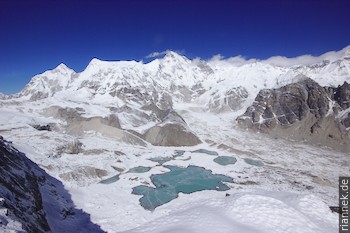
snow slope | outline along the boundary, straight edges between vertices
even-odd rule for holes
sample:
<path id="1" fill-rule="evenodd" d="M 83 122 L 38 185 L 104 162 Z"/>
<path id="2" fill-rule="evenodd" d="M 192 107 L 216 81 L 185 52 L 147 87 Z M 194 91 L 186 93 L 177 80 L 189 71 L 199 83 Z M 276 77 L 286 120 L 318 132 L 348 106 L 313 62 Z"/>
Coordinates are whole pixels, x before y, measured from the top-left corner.
<path id="1" fill-rule="evenodd" d="M 133 233 L 181 232 L 195 233 L 208 232 L 215 232 L 226 233 L 233 232 L 256 233 L 273 233 L 288 232 L 292 233 L 296 232 L 301 233 L 322 233 L 337 232 L 337 214 L 331 213 L 326 205 L 316 197 L 312 195 L 298 195 L 280 192 L 268 192 L 261 190 L 256 191 L 243 191 L 235 193 L 231 196 L 218 198 L 208 198 L 194 201 L 189 205 L 180 206 L 165 216 L 127 232 Z"/>

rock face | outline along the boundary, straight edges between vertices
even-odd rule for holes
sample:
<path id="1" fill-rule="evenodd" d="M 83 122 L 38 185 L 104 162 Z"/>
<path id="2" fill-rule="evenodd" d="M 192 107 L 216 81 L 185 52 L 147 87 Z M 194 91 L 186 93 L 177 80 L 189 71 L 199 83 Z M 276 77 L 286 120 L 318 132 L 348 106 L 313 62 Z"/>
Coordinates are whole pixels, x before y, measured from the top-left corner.
<path id="1" fill-rule="evenodd" d="M 242 108 L 242 105 L 244 102 L 248 97 L 248 92 L 244 87 L 238 86 L 240 87 L 235 87 L 226 91 L 225 93 L 216 92 L 212 93 L 211 97 L 208 104 L 209 109 L 213 111 L 220 112 L 227 110 L 232 111 L 236 111 Z"/>
<path id="2" fill-rule="evenodd" d="M 22 223 L 23 229 L 29 232 L 48 232 L 50 228 L 46 218 L 43 206 L 42 196 L 40 190 L 40 186 L 39 182 L 45 182 L 45 176 L 36 174 L 31 169 L 33 165 L 24 155 L 8 145 L 5 140 L 0 140 L 0 196 L 4 198 L 4 207 L 8 209 L 9 212 L 18 218 L 18 221 Z"/>
<path id="3" fill-rule="evenodd" d="M 243 115 L 236 119 L 241 126 L 255 129 L 275 135 L 282 136 L 286 136 L 297 139 L 306 140 L 316 143 L 339 148 L 346 151 L 350 150 L 349 135 L 348 129 L 350 125 L 349 112 L 350 85 L 346 81 L 343 85 L 336 88 L 328 87 L 322 87 L 314 81 L 306 77 L 297 83 L 290 84 L 277 89 L 269 89 L 261 90 L 255 99 L 253 105 L 249 107 Z"/>
<path id="4" fill-rule="evenodd" d="M 69 194 L 63 187 L 62 183 L 51 177 L 36 164 L 30 160 L 22 153 L 17 150 L 8 142 L 0 136 L 0 231 L 10 232 L 10 230 L 14 230 L 13 226 L 19 226 L 15 230 L 21 232 L 23 231 L 31 233 L 54 232 L 103 232 L 100 227 L 92 223 L 89 216 L 80 210 L 75 209 Z"/>

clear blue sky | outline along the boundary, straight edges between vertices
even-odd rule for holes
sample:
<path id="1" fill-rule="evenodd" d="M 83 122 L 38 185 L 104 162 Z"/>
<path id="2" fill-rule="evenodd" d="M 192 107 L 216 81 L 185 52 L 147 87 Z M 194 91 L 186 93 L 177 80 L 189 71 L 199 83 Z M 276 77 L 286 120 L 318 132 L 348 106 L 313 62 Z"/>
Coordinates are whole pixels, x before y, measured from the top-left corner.
<path id="1" fill-rule="evenodd" d="M 93 57 L 105 60 L 144 60 L 146 56 L 152 52 L 169 49 L 181 51 L 190 58 L 195 57 L 210 58 L 217 53 L 227 57 L 242 55 L 246 57 L 263 59 L 276 55 L 291 57 L 306 54 L 318 55 L 331 50 L 339 50 L 350 44 L 350 0 L 236 0 L 164 0 L 160 1 L 144 0 L 47 0 L 0 0 L 0 92 L 9 94 L 20 91 L 33 75 L 55 67 L 62 62 L 78 72 L 82 71 Z"/>

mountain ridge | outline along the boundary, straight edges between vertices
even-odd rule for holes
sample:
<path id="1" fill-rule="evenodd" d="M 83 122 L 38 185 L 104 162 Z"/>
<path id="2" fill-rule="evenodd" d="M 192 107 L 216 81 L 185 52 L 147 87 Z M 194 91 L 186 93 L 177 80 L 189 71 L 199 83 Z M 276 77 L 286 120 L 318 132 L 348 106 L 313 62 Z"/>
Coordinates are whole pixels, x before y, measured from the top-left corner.
<path id="1" fill-rule="evenodd" d="M 218 61 L 191 60 L 172 51 L 168 51 L 162 59 L 157 58 L 147 63 L 132 61 L 105 61 L 93 58 L 82 72 L 77 73 L 62 63 L 58 65 L 55 69 L 46 71 L 44 73 L 34 76 L 27 86 L 19 93 L 19 96 L 27 96 L 33 94 L 35 88 L 40 89 L 35 91 L 45 93 L 41 98 L 52 96 L 64 88 L 71 87 L 72 89 L 75 82 L 75 90 L 83 86 L 79 80 L 85 79 L 85 84 L 89 81 L 102 81 L 108 79 L 119 79 L 123 76 L 131 75 L 128 84 L 135 85 L 138 83 L 132 83 L 130 79 L 139 79 L 140 82 L 147 83 L 151 83 L 156 80 L 150 80 L 146 78 L 148 76 L 157 77 L 156 82 L 169 91 L 171 84 L 182 85 L 189 87 L 200 84 L 207 90 L 214 84 L 226 80 L 235 81 L 230 75 L 234 76 L 241 75 L 246 77 L 253 76 L 248 72 L 262 73 L 275 72 L 269 80 L 278 79 L 283 83 L 287 82 L 300 73 L 309 76 L 316 76 L 324 72 L 328 73 L 333 72 L 333 75 L 339 76 L 343 73 L 350 74 L 349 61 L 350 45 L 339 52 L 340 55 L 332 60 L 323 60 L 310 65 L 296 65 L 291 67 L 274 65 L 256 59 L 254 63 L 248 62 L 238 67 L 228 63 L 229 59 Z M 322 85 L 338 85 L 342 84 L 344 80 L 323 80 L 326 78 L 310 77 Z M 60 80 L 56 83 L 48 83 L 45 88 L 44 82 L 46 77 L 51 80 Z M 115 72 L 112 78 L 98 72 Z M 59 86 L 49 91 L 48 88 L 54 84 Z M 61 83 L 63 78 L 68 78 L 67 83 Z M 96 80 L 97 76 L 105 76 Z M 167 80 L 170 75 L 173 80 Z M 106 87 L 108 81 L 102 84 Z M 235 86 L 237 86 L 237 82 L 242 80 L 236 80 Z M 32 100 L 38 99 L 34 96 Z M 337 73 L 335 68 L 339 68 Z M 40 76 L 44 80 L 39 80 Z M 206 72 L 201 71 L 204 68 Z M 59 75 L 63 73 L 63 77 Z M 270 85 L 270 88 L 274 87 Z"/>
<path id="2" fill-rule="evenodd" d="M 95 117 L 108 117 L 112 115 L 117 118 L 122 130 L 131 130 L 146 139 L 151 139 L 153 145 L 162 145 L 161 141 L 152 141 L 156 139 L 161 140 L 162 136 L 158 135 L 148 136 L 143 135 L 147 132 L 162 132 L 151 127 L 160 127 L 165 130 L 165 120 L 170 112 L 175 112 L 174 116 L 181 117 L 179 113 L 183 104 L 196 104 L 206 111 L 216 113 L 232 113 L 232 119 L 242 115 L 248 107 L 254 104 L 256 97 L 261 90 L 278 88 L 298 82 L 306 77 L 311 79 L 323 87 L 338 87 L 350 79 L 350 45 L 342 50 L 337 52 L 330 52 L 313 59 L 322 61 L 311 65 L 281 66 L 268 63 L 264 61 L 239 61 L 241 65 L 237 65 L 237 60 L 229 59 L 224 60 L 220 59 L 205 61 L 198 59 L 191 60 L 172 51 L 168 51 L 163 58 L 158 58 L 146 63 L 134 61 L 104 61 L 94 58 L 82 72 L 78 73 L 61 63 L 54 69 L 35 76 L 20 93 L 11 97 L 3 98 L 4 105 L 13 101 L 24 104 L 26 102 L 40 103 L 42 112 L 49 114 L 55 114 L 47 106 L 55 106 L 63 111 L 74 111 L 84 118 L 78 118 L 88 122 Z M 187 131 L 191 131 L 186 122 L 173 118 L 174 122 L 166 121 L 170 126 L 173 122 L 187 139 Z M 192 132 L 188 138 L 197 138 Z M 190 140 L 197 144 L 201 139 Z M 180 142 L 173 142 L 174 145 L 181 146 Z M 72 124 L 67 121 L 67 127 Z M 56 115 L 47 115 L 53 117 Z"/>

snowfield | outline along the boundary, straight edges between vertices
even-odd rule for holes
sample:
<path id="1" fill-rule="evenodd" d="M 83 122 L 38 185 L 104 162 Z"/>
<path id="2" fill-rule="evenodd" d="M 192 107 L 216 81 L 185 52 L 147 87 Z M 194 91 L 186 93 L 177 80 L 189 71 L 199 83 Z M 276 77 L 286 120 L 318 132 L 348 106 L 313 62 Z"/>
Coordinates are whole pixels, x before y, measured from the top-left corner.
<path id="1" fill-rule="evenodd" d="M 312 195 L 298 195 L 281 192 L 268 192 L 261 190 L 253 191 L 240 191 L 227 197 L 218 197 L 207 192 L 206 198 L 197 197 L 197 200 L 193 200 L 190 204 L 178 206 L 166 216 L 159 218 L 128 232 L 188 232 L 192 233 L 209 232 L 238 232 L 255 233 L 262 232 L 266 233 L 281 232 L 298 232 L 302 233 L 313 232 L 337 232 L 337 215 L 329 212 L 329 208 L 319 199 Z M 214 196 L 209 199 L 208 196 Z"/>

